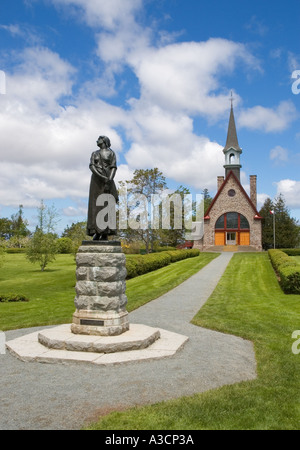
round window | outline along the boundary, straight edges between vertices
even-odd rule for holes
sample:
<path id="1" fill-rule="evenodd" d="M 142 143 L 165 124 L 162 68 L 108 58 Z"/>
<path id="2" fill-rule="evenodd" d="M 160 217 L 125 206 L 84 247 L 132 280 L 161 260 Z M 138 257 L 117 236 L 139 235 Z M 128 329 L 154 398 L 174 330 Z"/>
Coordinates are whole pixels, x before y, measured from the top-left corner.
<path id="1" fill-rule="evenodd" d="M 228 194 L 230 197 L 234 197 L 236 193 L 234 189 L 230 189 L 228 192 Z"/>

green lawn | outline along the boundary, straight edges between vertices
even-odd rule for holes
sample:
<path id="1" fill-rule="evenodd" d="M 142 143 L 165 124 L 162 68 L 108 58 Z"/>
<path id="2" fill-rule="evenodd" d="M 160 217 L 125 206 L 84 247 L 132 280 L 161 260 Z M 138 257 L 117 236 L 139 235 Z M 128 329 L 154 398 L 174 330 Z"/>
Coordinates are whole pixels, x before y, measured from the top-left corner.
<path id="1" fill-rule="evenodd" d="M 292 354 L 292 332 L 300 328 L 300 295 L 284 295 L 280 288 L 266 253 L 242 253 L 234 255 L 226 271 L 212 295 L 193 320 L 194 324 L 227 333 L 234 334 L 253 341 L 257 360 L 257 380 L 239 383 L 192 396 L 140 408 L 131 409 L 124 412 L 116 412 L 104 417 L 96 424 L 90 426 L 94 429 L 125 430 L 148 430 L 239 429 L 266 429 L 270 430 L 299 429 L 300 419 L 300 354 Z"/>
<path id="2" fill-rule="evenodd" d="M 15 303 L 0 303 L 0 330 L 5 330 L 45 325 L 52 325 L 71 322 L 75 308 L 74 304 L 75 290 L 75 263 L 73 255 L 57 255 L 56 261 L 50 265 L 42 273 L 38 265 L 33 265 L 27 261 L 24 254 L 5 254 L 5 264 L 0 270 L 0 294 L 14 293 L 23 294 L 31 300 L 26 303 L 21 302 Z M 127 309 L 129 312 L 161 295 L 176 286 L 199 270 L 214 258 L 217 254 L 202 253 L 199 257 L 189 258 L 172 264 L 156 271 L 128 280 L 126 292 L 128 299 L 128 305 Z"/>

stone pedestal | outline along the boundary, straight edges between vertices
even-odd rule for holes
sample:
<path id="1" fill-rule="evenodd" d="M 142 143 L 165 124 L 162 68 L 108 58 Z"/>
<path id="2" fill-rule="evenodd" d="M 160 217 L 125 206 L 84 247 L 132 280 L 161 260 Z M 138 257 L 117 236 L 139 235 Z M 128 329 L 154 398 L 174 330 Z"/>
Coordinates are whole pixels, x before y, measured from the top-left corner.
<path id="1" fill-rule="evenodd" d="M 129 330 L 128 312 L 126 310 L 127 298 L 125 294 L 126 284 L 125 280 L 126 276 L 125 256 L 122 252 L 121 246 L 119 241 L 83 241 L 76 256 L 77 269 L 76 270 L 76 296 L 74 301 L 76 309 L 71 326 L 72 333 L 77 334 L 104 336 L 117 336 Z"/>

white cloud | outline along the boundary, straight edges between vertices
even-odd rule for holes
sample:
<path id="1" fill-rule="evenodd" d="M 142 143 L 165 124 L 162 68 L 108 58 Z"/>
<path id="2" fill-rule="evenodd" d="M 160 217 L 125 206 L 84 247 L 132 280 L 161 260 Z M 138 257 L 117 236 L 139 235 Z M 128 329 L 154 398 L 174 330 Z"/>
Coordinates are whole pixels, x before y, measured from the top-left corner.
<path id="1" fill-rule="evenodd" d="M 288 150 L 280 146 L 277 146 L 270 150 L 270 159 L 276 163 L 278 164 L 289 161 L 288 160 Z"/>
<path id="2" fill-rule="evenodd" d="M 296 209 L 300 208 L 300 181 L 293 180 L 289 179 L 283 179 L 276 183 L 277 187 L 277 195 L 281 194 L 283 195 L 287 205 L 289 208 Z"/>
<path id="3" fill-rule="evenodd" d="M 271 197 L 267 194 L 263 193 L 257 193 L 257 210 L 259 211 L 263 205 L 266 199 Z"/>
<path id="4" fill-rule="evenodd" d="M 144 101 L 148 101 L 168 110 L 183 111 L 189 113 L 199 113 L 207 117 L 217 118 L 227 110 L 229 93 L 223 86 L 220 80 L 225 74 L 232 73 L 238 62 L 257 69 L 257 61 L 253 58 L 244 45 L 223 39 L 210 39 L 205 42 L 186 42 L 168 45 L 161 48 L 148 48 L 143 53 L 139 52 L 130 55 L 129 60 L 139 80 L 141 88 L 141 96 Z"/>
<path id="5" fill-rule="evenodd" d="M 239 121 L 238 120 L 239 125 L 247 128 L 259 130 L 267 132 L 275 132 L 282 131 L 288 128 L 292 121 L 294 121 L 297 117 L 297 111 L 294 105 L 291 101 L 282 101 L 277 107 L 273 108 L 268 108 L 260 106 L 256 106 L 240 112 Z"/>
<path id="6" fill-rule="evenodd" d="M 107 1 L 99 0 L 51 0 L 54 5 L 68 7 L 72 6 L 80 9 L 80 13 L 76 9 L 76 17 L 81 18 L 83 13 L 84 19 L 89 26 L 97 28 L 103 27 L 104 28 L 112 31 L 117 29 L 122 25 L 134 22 L 133 18 L 136 11 L 137 11 L 141 8 L 143 0 L 111 0 Z"/>

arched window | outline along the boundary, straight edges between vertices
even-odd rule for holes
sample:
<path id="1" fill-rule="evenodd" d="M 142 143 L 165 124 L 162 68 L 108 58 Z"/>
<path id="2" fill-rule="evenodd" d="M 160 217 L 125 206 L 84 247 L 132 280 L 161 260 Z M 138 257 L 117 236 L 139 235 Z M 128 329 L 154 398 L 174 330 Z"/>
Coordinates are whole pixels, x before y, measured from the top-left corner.
<path id="1" fill-rule="evenodd" d="M 231 153 L 229 156 L 229 164 L 233 164 L 235 160 L 235 156 L 234 153 Z"/>
<path id="2" fill-rule="evenodd" d="M 232 229 L 235 230 L 249 230 L 250 228 L 249 223 L 246 217 L 243 215 L 239 213 L 235 212 L 229 212 L 224 214 L 218 218 L 215 225 L 215 229 L 219 229 L 228 230 Z"/>

